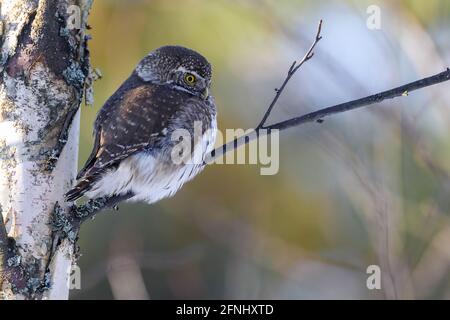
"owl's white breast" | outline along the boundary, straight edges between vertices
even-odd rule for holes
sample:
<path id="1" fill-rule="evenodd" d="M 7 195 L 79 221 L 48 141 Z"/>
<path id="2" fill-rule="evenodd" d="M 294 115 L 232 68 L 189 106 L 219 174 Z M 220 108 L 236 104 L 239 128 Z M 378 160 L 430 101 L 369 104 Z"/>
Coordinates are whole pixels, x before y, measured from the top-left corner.
<path id="1" fill-rule="evenodd" d="M 91 198 L 114 194 L 116 195 L 125 194 L 131 191 L 136 195 L 127 201 L 144 201 L 149 203 L 153 203 L 161 199 L 172 196 L 188 181 L 195 177 L 204 167 L 202 161 L 196 163 L 190 163 L 177 165 L 173 163 L 167 163 L 168 159 L 161 154 L 153 155 L 146 152 L 140 152 L 123 160 L 117 169 L 108 172 L 100 179 L 86 195 Z M 194 154 L 203 153 L 202 160 L 204 159 L 205 155 L 213 150 L 216 137 L 217 126 L 215 116 L 211 123 L 211 130 L 206 131 L 202 138 L 194 147 Z"/>

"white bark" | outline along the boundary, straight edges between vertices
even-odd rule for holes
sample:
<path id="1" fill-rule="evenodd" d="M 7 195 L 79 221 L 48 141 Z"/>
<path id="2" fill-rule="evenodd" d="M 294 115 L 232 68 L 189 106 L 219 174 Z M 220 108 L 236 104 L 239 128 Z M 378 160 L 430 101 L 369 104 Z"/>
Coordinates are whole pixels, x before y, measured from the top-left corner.
<path id="1" fill-rule="evenodd" d="M 63 196 L 72 184 L 76 172 L 79 134 L 79 108 L 89 63 L 85 51 L 84 31 L 66 29 L 66 22 L 69 15 L 67 9 L 71 5 L 78 5 L 82 13 L 82 20 L 86 18 L 92 2 L 88 0 L 3 0 L 1 9 L 4 33 L 2 39 L 0 67 L 2 71 L 0 82 L 0 202 L 8 233 L 16 241 L 21 266 L 26 273 L 19 290 L 13 281 L 4 281 L 0 291 L 0 295 L 8 299 L 67 299 L 69 292 L 67 282 L 73 258 L 74 244 L 67 239 L 55 246 L 52 221 L 57 203 L 63 211 L 67 209 Z M 82 21 L 82 30 L 86 21 Z"/>

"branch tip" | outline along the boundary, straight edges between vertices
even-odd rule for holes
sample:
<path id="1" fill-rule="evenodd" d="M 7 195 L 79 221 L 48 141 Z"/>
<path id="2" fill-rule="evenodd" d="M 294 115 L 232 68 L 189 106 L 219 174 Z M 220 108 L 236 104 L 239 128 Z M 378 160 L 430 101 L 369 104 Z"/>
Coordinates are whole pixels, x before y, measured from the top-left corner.
<path id="1" fill-rule="evenodd" d="M 311 46 L 303 58 L 298 63 L 295 60 L 290 67 L 286 77 L 280 88 L 275 88 L 276 95 L 270 104 L 258 126 L 254 130 L 258 136 L 261 130 L 266 129 L 270 135 L 270 130 L 274 129 L 279 131 L 307 123 L 315 122 L 320 124 L 324 122 L 324 118 L 332 115 L 379 103 L 385 100 L 403 96 L 408 96 L 410 92 L 417 90 L 450 80 L 450 69 L 448 66 L 445 71 L 426 78 L 421 79 L 396 88 L 378 93 L 359 99 L 339 104 L 312 112 L 306 114 L 270 125 L 265 124 L 274 106 L 278 100 L 289 81 L 298 69 L 307 61 L 311 59 L 314 55 L 313 51 L 318 42 L 322 39 L 321 35 L 323 20 L 320 19 L 315 39 Z M 212 151 L 205 164 L 213 163 L 215 159 L 230 151 L 237 149 L 234 144 L 227 143 Z M 245 139 L 244 144 L 248 143 L 248 139 Z"/>
<path id="2" fill-rule="evenodd" d="M 286 86 L 289 81 L 299 68 L 307 61 L 311 59 L 314 55 L 313 51 L 318 42 L 321 40 L 322 20 L 320 20 L 318 26 L 316 36 L 314 40 L 309 49 L 303 57 L 299 62 L 295 61 L 292 64 L 289 69 L 286 77 L 280 88 L 276 90 L 276 94 L 266 111 L 262 119 L 258 125 L 256 129 L 260 129 L 264 128 L 265 124 L 273 109 L 278 100 Z"/>

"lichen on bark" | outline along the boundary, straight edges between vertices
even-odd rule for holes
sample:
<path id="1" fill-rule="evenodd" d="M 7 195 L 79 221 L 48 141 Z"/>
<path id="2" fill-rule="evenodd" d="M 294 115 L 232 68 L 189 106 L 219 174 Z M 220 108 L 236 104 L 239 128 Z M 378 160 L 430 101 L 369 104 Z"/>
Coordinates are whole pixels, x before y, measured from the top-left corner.
<path id="1" fill-rule="evenodd" d="M 60 210 L 69 211 L 63 197 L 75 177 L 78 148 L 79 112 L 87 77 L 90 71 L 87 43 L 88 38 L 85 33 L 87 17 L 92 0 L 4 0 L 2 4 L 3 34 L 0 52 L 0 166 L 0 203 L 2 207 L 8 234 L 14 246 L 9 250 L 15 254 L 9 257 L 4 267 L 16 270 L 23 279 L 8 277 L 1 283 L 0 292 L 7 298 L 68 298 L 68 290 L 65 280 L 72 262 L 73 244 L 67 239 L 55 241 L 52 223 L 55 206 L 59 203 Z M 80 28 L 67 28 L 67 22 L 69 17 L 67 8 L 72 5 L 78 5 L 82 14 Z"/>

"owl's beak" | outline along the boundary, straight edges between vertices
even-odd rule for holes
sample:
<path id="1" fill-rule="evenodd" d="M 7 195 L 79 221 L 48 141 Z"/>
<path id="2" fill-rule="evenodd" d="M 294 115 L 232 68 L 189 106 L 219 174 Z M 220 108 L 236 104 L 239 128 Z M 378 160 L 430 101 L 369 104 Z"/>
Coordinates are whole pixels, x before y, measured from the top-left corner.
<path id="1" fill-rule="evenodd" d="M 201 97 L 205 100 L 208 98 L 209 94 L 209 89 L 206 87 L 203 91 L 201 95 Z"/>

